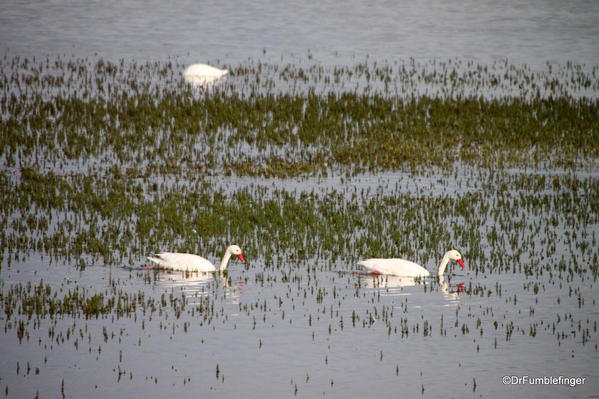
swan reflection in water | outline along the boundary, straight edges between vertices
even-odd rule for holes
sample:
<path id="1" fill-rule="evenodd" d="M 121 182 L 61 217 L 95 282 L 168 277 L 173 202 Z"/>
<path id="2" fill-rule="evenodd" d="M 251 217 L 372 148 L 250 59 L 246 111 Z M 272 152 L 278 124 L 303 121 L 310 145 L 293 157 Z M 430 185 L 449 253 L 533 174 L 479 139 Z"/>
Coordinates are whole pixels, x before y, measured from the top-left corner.
<path id="1" fill-rule="evenodd" d="M 451 284 L 449 279 L 445 276 L 441 275 L 433 279 L 426 279 L 388 275 L 376 275 L 367 274 L 360 276 L 362 287 L 377 289 L 381 290 L 381 295 L 388 296 L 393 296 L 412 295 L 412 293 L 404 291 L 404 287 L 410 287 L 418 285 L 427 285 L 431 291 L 437 286 L 438 290 L 442 292 L 445 299 L 449 301 L 456 301 L 464 290 L 464 283 Z"/>
<path id="2" fill-rule="evenodd" d="M 169 271 L 158 273 L 155 278 L 157 283 L 166 288 L 173 288 L 175 294 L 184 294 L 188 302 L 192 303 L 208 296 L 214 297 L 219 296 L 228 303 L 233 304 L 238 304 L 245 284 L 243 280 L 233 280 L 226 271 L 221 273 L 219 272 L 214 273 L 192 272 Z"/>

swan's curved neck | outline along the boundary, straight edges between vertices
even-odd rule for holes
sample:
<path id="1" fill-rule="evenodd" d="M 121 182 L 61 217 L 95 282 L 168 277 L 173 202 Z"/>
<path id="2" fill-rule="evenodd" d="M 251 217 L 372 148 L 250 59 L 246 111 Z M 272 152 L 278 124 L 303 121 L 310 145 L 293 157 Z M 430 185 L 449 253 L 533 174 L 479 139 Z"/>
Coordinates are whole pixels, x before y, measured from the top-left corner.
<path id="1" fill-rule="evenodd" d="M 219 270 L 222 272 L 226 270 L 229 261 L 231 256 L 231 251 L 228 249 L 227 249 L 222 259 Z"/>
<path id="2" fill-rule="evenodd" d="M 449 261 L 450 260 L 448 254 L 446 253 L 443 258 L 438 268 L 438 276 L 442 276 L 443 275 Z"/>

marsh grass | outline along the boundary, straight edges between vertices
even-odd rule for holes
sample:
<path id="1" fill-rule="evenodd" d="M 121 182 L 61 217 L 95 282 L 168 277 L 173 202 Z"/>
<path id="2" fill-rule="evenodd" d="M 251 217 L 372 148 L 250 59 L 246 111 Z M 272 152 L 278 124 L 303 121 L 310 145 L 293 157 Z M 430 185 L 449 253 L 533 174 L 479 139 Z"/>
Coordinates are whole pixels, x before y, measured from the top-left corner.
<path id="1" fill-rule="evenodd" d="M 1 66 L 3 76 L 1 105 L 0 158 L 9 169 L 33 165 L 59 173 L 68 173 L 72 170 L 119 175 L 140 176 L 187 171 L 223 175 L 284 177 L 328 172 L 332 168 L 342 173 L 379 172 L 406 168 L 438 166 L 449 169 L 456 159 L 477 167 L 554 165 L 572 167 L 596 158 L 599 139 L 596 70 L 570 64 L 553 73 L 551 68 L 543 73 L 503 66 L 504 76 L 476 65 L 434 64 L 430 66 L 411 63 L 397 67 L 361 64 L 351 67 L 252 65 L 233 68 L 230 81 L 210 88 L 194 88 L 184 83 L 180 74 L 181 66 L 171 61 L 144 64 L 62 59 L 38 61 L 5 58 Z M 531 95 L 496 95 L 485 85 L 488 81 L 532 91 L 544 79 L 548 90 Z M 436 87 L 468 87 L 471 92 L 454 96 L 440 90 L 419 94 L 420 84 Z M 415 90 L 411 93 L 377 89 L 379 83 L 398 79 L 404 91 L 408 81 Z M 355 79 L 363 84 L 350 90 L 330 81 L 331 76 L 340 81 Z M 579 87 L 589 88 L 590 95 L 573 95 Z M 280 90 L 291 82 L 296 90 Z M 571 79 L 558 79 L 568 72 Z M 271 82 L 263 88 L 262 79 Z"/>
<path id="2" fill-rule="evenodd" d="M 8 396 L 26 391 L 20 381 L 49 381 L 48 369 L 66 370 L 53 350 L 90 353 L 80 364 L 112 370 L 111 382 L 159 392 L 188 389 L 207 395 L 236 385 L 245 369 L 256 367 L 255 357 L 287 354 L 290 337 L 304 343 L 299 360 L 310 366 L 279 369 L 266 362 L 267 385 L 286 380 L 290 395 L 335 393 L 348 387 L 345 372 L 349 357 L 335 348 L 351 341 L 351 354 L 380 374 L 402 379 L 421 378 L 417 394 L 437 393 L 419 369 L 408 375 L 402 368 L 430 353 L 431 343 L 442 343 L 459 371 L 447 384 L 472 392 L 489 392 L 489 381 L 476 365 L 462 368 L 463 349 L 471 349 L 468 362 L 477 365 L 479 352 L 516 360 L 524 348 L 540 359 L 533 342 L 551 353 L 564 349 L 585 359 L 597 352 L 597 321 L 592 318 L 599 267 L 599 216 L 597 68 L 571 64 L 538 72 L 500 62 L 487 67 L 459 61 L 338 66 L 249 63 L 230 67 L 231 77 L 210 89 L 185 85 L 176 60 L 145 64 L 57 58 L 38 60 L 5 57 L 2 61 L 0 147 L 0 300 L 4 339 L 25 348 L 0 384 Z M 352 275 L 358 258 L 403 256 L 434 270 L 444 251 L 458 248 L 468 263 L 465 275 L 413 282 L 406 288 L 390 278 Z M 215 260 L 230 243 L 240 244 L 249 263 L 232 265 L 229 276 L 174 275 L 138 270 L 149 254 L 162 250 L 198 253 Z M 65 397 L 73 385 L 88 391 L 87 381 L 108 381 L 98 374 L 82 379 L 70 378 L 53 381 Z M 160 354 L 159 364 L 147 361 L 146 341 Z M 194 377 L 179 370 L 179 363 L 193 367 Z M 195 378 L 197 369 L 217 378 Z M 246 343 L 241 358 L 234 343 Z M 413 358 L 402 357 L 409 348 L 416 348 Z M 356 342 L 366 345 L 368 350 L 356 351 Z M 186 355 L 175 360 L 170 351 Z"/>
<path id="3" fill-rule="evenodd" d="M 322 259 L 334 263 L 341 255 L 350 261 L 379 253 L 419 257 L 425 263 L 431 253 L 459 243 L 477 263 L 484 259 L 484 242 L 524 254 L 517 229 L 556 236 L 597 223 L 597 178 L 576 178 L 576 169 L 592 170 L 599 156 L 598 100 L 595 95 L 574 97 L 567 90 L 595 89 L 597 69 L 569 64 L 555 71 L 550 64 L 544 73 L 499 64 L 488 67 L 453 62 L 423 65 L 408 61 L 402 65 L 359 64 L 345 67 L 255 64 L 231 69 L 231 81 L 208 88 L 192 87 L 183 81 L 176 61 L 140 63 L 55 59 L 36 60 L 5 57 L 0 65 L 3 73 L 0 136 L 3 255 L 9 263 L 37 251 L 82 267 L 91 262 L 137 265 L 142 256 L 161 248 L 218 253 L 222 241 L 242 242 L 249 252 L 270 262 L 275 253 L 284 253 L 283 259 Z M 352 176 L 406 172 L 424 177 L 432 168 L 447 176 L 461 174 L 467 192 L 439 196 L 416 192 L 365 193 L 352 187 Z M 215 187 L 211 178 L 269 177 L 284 185 L 287 177 L 325 178 L 342 175 L 341 187 L 322 196 L 315 181 L 301 195 L 284 189 L 265 190 L 256 187 L 225 192 Z M 445 87 L 479 87 L 469 96 L 434 95 L 406 96 L 379 86 L 397 81 L 419 87 L 419 82 Z M 534 96 L 489 95 L 487 82 L 506 88 L 517 84 L 533 91 Z M 573 173 L 550 175 L 524 173 L 525 169 L 560 168 Z M 593 246 L 594 237 L 585 237 L 587 244 L 575 243 L 586 251 Z M 357 81 L 363 85 L 349 91 L 340 83 Z M 531 90 L 545 80 L 546 92 Z M 295 90 L 278 90 L 291 81 Z M 502 269 L 502 258 L 490 262 Z"/>

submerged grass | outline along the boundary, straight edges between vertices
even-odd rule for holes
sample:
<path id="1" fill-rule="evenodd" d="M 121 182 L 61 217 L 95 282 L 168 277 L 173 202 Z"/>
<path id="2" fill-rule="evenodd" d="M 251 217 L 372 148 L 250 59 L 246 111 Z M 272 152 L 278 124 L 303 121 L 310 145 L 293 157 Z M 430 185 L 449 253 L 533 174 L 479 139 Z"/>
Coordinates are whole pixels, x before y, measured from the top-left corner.
<path id="1" fill-rule="evenodd" d="M 31 382 L 50 369 L 60 369 L 54 349 L 89 352 L 86 366 L 113 365 L 114 380 L 174 389 L 175 379 L 196 393 L 212 394 L 221 386 L 234 384 L 240 371 L 223 353 L 229 347 L 243 366 L 274 350 L 277 358 L 288 350 L 290 339 L 306 339 L 306 367 L 265 371 L 273 381 L 291 381 L 290 395 L 326 393 L 345 388 L 339 362 L 349 362 L 336 346 L 349 339 L 355 359 L 375 359 L 374 374 L 410 378 L 401 368 L 422 357 L 420 349 L 432 339 L 449 341 L 448 352 L 472 348 L 475 357 L 481 350 L 511 357 L 535 338 L 549 348 L 565 346 L 573 358 L 597 349 L 594 287 L 599 277 L 599 181 L 596 171 L 599 150 L 597 69 L 570 65 L 541 72 L 504 65 L 488 67 L 456 63 L 388 65 L 366 64 L 334 68 L 254 64 L 231 68 L 229 81 L 211 88 L 192 88 L 181 80 L 182 67 L 173 62 L 146 64 L 60 60 L 5 59 L 1 61 L 0 134 L 0 318 L 4 325 L 4 339 L 45 354 L 43 360 L 21 355 L 3 383 L 6 396 L 25 375 Z M 405 257 L 433 269 L 444 251 L 459 248 L 467 262 L 467 275 L 429 281 L 409 281 L 409 296 L 401 296 L 405 281 L 348 274 L 360 257 Z M 230 267 L 233 277 L 187 275 L 170 285 L 161 273 L 101 266 L 141 266 L 149 254 L 162 250 L 199 253 L 215 260 L 232 243 L 241 245 L 249 262 Z M 455 381 L 473 392 L 488 392 L 489 379 L 461 373 Z M 140 347 L 158 341 L 159 363 L 172 369 L 159 371 Z M 194 371 L 214 373 L 218 385 L 177 371 L 189 361 Z M 406 359 L 397 350 L 408 339 L 418 356 Z M 71 385 L 89 386 L 75 379 L 60 382 L 63 397 Z M 42 257 L 41 265 L 27 265 L 30 257 Z M 135 353 L 144 361 L 126 362 Z M 172 357 L 172 353 L 185 353 L 184 359 Z M 242 357 L 233 341 L 244 347 Z M 189 333 L 192 351 L 184 343 Z"/>
<path id="2" fill-rule="evenodd" d="M 186 170 L 202 173 L 282 177 L 326 172 L 332 168 L 353 173 L 364 171 L 378 172 L 406 168 L 437 166 L 449 169 L 455 159 L 478 167 L 555 165 L 576 166 L 599 155 L 599 110 L 593 70 L 586 72 L 570 64 L 566 69 L 578 74 L 566 84 L 588 87 L 594 95 L 574 97 L 550 90 L 530 96 L 490 95 L 486 85 L 473 89 L 469 95 L 427 94 L 417 95 L 418 85 L 435 84 L 439 86 L 471 87 L 476 79 L 480 82 L 502 80 L 493 72 L 470 64 L 470 79 L 450 78 L 426 78 L 426 74 L 413 72 L 425 66 L 392 69 L 366 65 L 356 66 L 355 76 L 347 67 L 330 69 L 300 69 L 303 73 L 289 74 L 289 68 L 262 65 L 233 69 L 231 81 L 208 89 L 194 88 L 184 82 L 179 74 L 182 67 L 172 62 L 147 64 L 55 60 L 33 61 L 26 59 L 4 59 L 1 66 L 4 77 L 1 86 L 0 156 L 6 167 L 38 166 L 59 170 L 85 167 L 97 171 L 144 176 Z M 516 70 L 503 75 L 507 85 L 533 86 L 539 83 L 539 72 Z M 349 91 L 338 84 L 302 79 L 309 74 L 353 78 L 364 84 Z M 416 89 L 411 95 L 389 90 L 376 90 L 377 84 L 391 78 L 410 82 Z M 276 85 L 290 80 L 307 89 L 280 91 Z M 512 78 L 512 74 L 528 76 L 523 82 Z M 440 68 L 456 68 L 449 65 L 435 65 L 434 74 Z M 545 79 L 552 81 L 558 78 L 549 72 Z M 260 79 L 271 81 L 265 88 Z"/>
<path id="3" fill-rule="evenodd" d="M 549 270 L 557 270 L 560 262 L 570 258 L 568 268 L 592 258 L 590 273 L 597 274 L 596 236 L 593 228 L 599 221 L 599 182 L 595 177 L 579 178 L 568 175 L 555 176 L 493 173 L 477 175 L 460 190 L 446 193 L 435 191 L 435 187 L 444 187 L 444 180 L 433 181 L 431 189 L 401 192 L 400 185 L 386 193 L 347 184 L 337 189 L 321 191 L 317 183 L 307 191 L 295 191 L 282 188 L 268 189 L 259 185 L 227 191 L 201 179 L 159 183 L 129 178 L 109 179 L 93 176 L 73 176 L 43 175 L 31 169 L 23 169 L 20 181 L 12 181 L 5 174 L 2 201 L 4 254 L 9 262 L 25 258 L 30 253 L 45 253 L 58 260 L 63 259 L 81 266 L 101 260 L 107 264 L 138 264 L 144 256 L 160 249 L 220 254 L 228 243 L 239 243 L 251 257 L 265 259 L 268 265 L 274 259 L 294 261 L 289 267 L 311 260 L 324 261 L 329 267 L 338 260 L 352 262 L 358 258 L 378 255 L 414 257 L 425 263 L 451 247 L 463 248 L 474 269 L 484 272 L 509 270 L 514 266 L 505 256 L 506 251 L 514 258 L 526 257 L 524 269 L 534 273 L 542 273 L 541 265 L 548 259 L 553 259 Z"/>
<path id="4" fill-rule="evenodd" d="M 171 61 L 145 64 L 80 60 L 2 59 L 0 140 L 3 258 L 17 260 L 33 252 L 46 253 L 83 267 L 90 262 L 137 264 L 144 255 L 167 246 L 178 250 L 219 252 L 223 242 L 234 241 L 242 244 L 255 255 L 270 260 L 278 253 L 303 261 L 314 257 L 335 262 L 340 254 L 350 260 L 379 253 L 419 255 L 424 263 L 430 254 L 459 244 L 476 263 L 484 261 L 483 244 L 516 247 L 523 239 L 513 235 L 514 226 L 528 231 L 530 243 L 539 231 L 554 235 L 597 223 L 597 179 L 568 175 L 505 175 L 505 167 L 552 167 L 592 169 L 599 156 L 599 111 L 597 95 L 572 97 L 567 90 L 594 89 L 596 70 L 569 64 L 556 72 L 550 65 L 545 74 L 506 66 L 486 68 L 474 65 L 434 64 L 432 69 L 411 62 L 398 66 L 362 65 L 330 68 L 252 64 L 232 69 L 231 82 L 208 88 L 191 87 L 181 79 L 180 66 Z M 363 172 L 415 171 L 422 176 L 433 167 L 446 174 L 472 169 L 466 192 L 438 196 L 415 192 L 372 193 L 351 188 L 351 176 Z M 263 177 L 316 176 L 323 179 L 331 173 L 347 176 L 346 185 L 321 196 L 317 185 L 300 195 L 286 190 L 241 189 L 225 193 L 206 180 L 206 176 L 259 176 Z M 380 88 L 392 81 L 417 88 L 419 84 L 477 88 L 471 95 L 403 95 L 401 91 Z M 522 97 L 486 95 L 487 83 L 505 88 L 516 84 L 536 94 Z M 343 79 L 359 83 L 353 90 L 344 89 Z M 292 83 L 295 90 L 278 90 L 275 86 Z M 532 90 L 544 80 L 545 92 Z M 525 213 L 516 222 L 514 209 Z M 527 220 L 525 214 L 540 215 Z"/>

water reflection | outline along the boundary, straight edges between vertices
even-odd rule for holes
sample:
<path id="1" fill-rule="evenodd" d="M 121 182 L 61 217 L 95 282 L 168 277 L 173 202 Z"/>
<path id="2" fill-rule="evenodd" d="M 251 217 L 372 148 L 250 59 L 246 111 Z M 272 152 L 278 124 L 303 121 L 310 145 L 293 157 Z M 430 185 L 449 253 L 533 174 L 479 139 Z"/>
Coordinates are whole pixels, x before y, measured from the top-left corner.
<path id="1" fill-rule="evenodd" d="M 464 290 L 464 284 L 461 282 L 455 283 L 451 283 L 450 279 L 444 276 L 440 276 L 432 279 L 420 279 L 412 277 L 404 277 L 388 275 L 365 275 L 361 277 L 361 285 L 367 288 L 379 289 L 382 296 L 406 296 L 414 294 L 412 290 L 407 291 L 403 288 L 419 285 L 426 285 L 425 291 L 432 291 L 437 290 L 442 292 L 444 299 L 452 303 L 458 302 L 459 296 Z"/>
<path id="2" fill-rule="evenodd" d="M 442 292 L 445 299 L 451 302 L 458 302 L 459 295 L 464 291 L 464 283 L 462 282 L 453 284 L 452 285 L 448 279 L 447 281 L 445 276 L 439 276 L 438 281 L 439 286 L 439 290 Z"/>
<path id="3" fill-rule="evenodd" d="M 185 75 L 185 81 L 195 87 L 203 87 L 207 88 L 212 86 L 218 82 L 222 79 L 221 77 L 209 76 L 189 76 Z"/>
<path id="4" fill-rule="evenodd" d="M 412 295 L 409 293 L 402 292 L 402 288 L 405 287 L 415 286 L 417 283 L 416 279 L 412 277 L 406 277 L 387 275 L 370 275 L 366 274 L 361 282 L 366 288 L 384 289 L 384 295 L 392 296 L 399 295 Z M 418 285 L 422 283 L 422 281 L 418 281 Z M 381 292 L 382 296 L 383 292 Z"/>
<path id="5" fill-rule="evenodd" d="M 188 302 L 192 304 L 207 296 L 218 297 L 231 304 L 238 304 L 240 298 L 243 293 L 244 280 L 232 280 L 227 273 L 174 272 L 158 273 L 155 281 L 163 287 L 168 288 L 175 289 L 175 292 L 184 294 Z"/>

